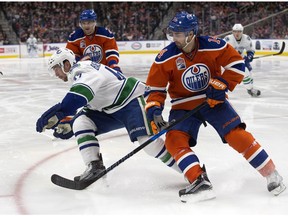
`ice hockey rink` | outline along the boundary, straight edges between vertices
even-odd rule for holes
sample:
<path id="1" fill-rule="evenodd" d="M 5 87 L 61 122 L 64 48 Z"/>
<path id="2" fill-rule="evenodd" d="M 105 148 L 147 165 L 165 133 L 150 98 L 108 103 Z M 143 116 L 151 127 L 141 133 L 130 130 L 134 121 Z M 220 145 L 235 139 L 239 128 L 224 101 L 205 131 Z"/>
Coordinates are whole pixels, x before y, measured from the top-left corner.
<path id="1" fill-rule="evenodd" d="M 266 188 L 266 180 L 248 164 L 244 158 L 227 145 L 223 143 L 211 126 L 201 128 L 197 145 L 193 150 L 198 154 L 201 164 L 205 164 L 210 179 L 214 187 L 217 198 L 209 201 L 194 203 L 181 203 L 177 192 L 188 184 L 181 175 L 168 168 L 158 160 L 150 157 L 141 151 L 134 155 L 107 174 L 107 178 L 99 180 L 83 191 L 75 191 L 58 187 L 50 182 L 51 175 L 55 173 L 72 179 L 76 175 L 82 174 L 85 168 L 77 148 L 75 138 L 66 141 L 53 139 L 52 132 L 37 133 L 35 129 L 35 123 L 42 113 L 61 100 L 69 89 L 69 85 L 58 79 L 49 75 L 46 67 L 48 58 L 36 58 L 32 59 L 0 59 L 0 70 L 3 74 L 0 79 L 0 214 L 11 215 L 26 214 L 71 215 L 75 214 L 114 215 L 236 215 L 288 215 L 288 189 L 277 197 L 269 193 Z M 288 186 L 288 69 L 288 57 L 279 56 L 262 58 L 253 61 L 252 66 L 254 70 L 254 85 L 263 92 L 260 98 L 252 98 L 247 94 L 243 85 L 239 85 L 235 91 L 229 94 L 230 100 L 242 118 L 247 124 L 247 130 L 251 132 L 266 150 L 274 161 L 278 170 L 284 179 L 284 183 Z M 122 129 L 99 137 L 104 164 L 108 167 L 133 150 L 139 144 L 130 142 L 127 133 Z M 155 56 L 150 53 L 140 55 L 121 55 L 120 65 L 126 75 L 137 77 L 144 81 Z M 167 100 L 163 117 L 167 117 L 170 106 Z"/>

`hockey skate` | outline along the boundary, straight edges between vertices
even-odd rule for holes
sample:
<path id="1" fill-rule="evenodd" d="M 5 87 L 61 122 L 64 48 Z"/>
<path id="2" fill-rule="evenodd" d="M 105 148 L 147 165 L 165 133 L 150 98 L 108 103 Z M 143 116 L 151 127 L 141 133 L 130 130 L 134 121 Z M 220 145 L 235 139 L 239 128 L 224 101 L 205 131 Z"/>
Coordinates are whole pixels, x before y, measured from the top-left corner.
<path id="1" fill-rule="evenodd" d="M 248 90 L 247 89 L 248 94 L 252 96 L 253 97 L 257 97 L 261 95 L 261 91 L 259 90 L 257 90 L 253 88 Z"/>
<path id="2" fill-rule="evenodd" d="M 186 188 L 179 191 L 179 196 L 182 202 L 186 203 L 187 202 L 195 202 L 213 199 L 214 198 L 216 197 L 213 190 L 213 187 L 209 179 L 208 178 L 204 164 L 202 168 L 203 172 L 203 173 L 192 183 L 186 187 Z"/>
<path id="3" fill-rule="evenodd" d="M 283 183 L 283 179 L 276 170 L 273 173 L 266 177 L 267 181 L 267 185 L 268 191 L 272 193 L 276 196 L 277 196 L 281 193 L 286 189 L 286 187 Z"/>
<path id="4" fill-rule="evenodd" d="M 74 181 L 87 181 L 91 180 L 95 178 L 102 172 L 106 169 L 104 165 L 103 164 L 102 156 L 100 153 L 99 158 L 100 156 L 99 160 L 92 161 L 89 163 L 87 168 L 81 176 L 76 176 L 74 177 Z"/>

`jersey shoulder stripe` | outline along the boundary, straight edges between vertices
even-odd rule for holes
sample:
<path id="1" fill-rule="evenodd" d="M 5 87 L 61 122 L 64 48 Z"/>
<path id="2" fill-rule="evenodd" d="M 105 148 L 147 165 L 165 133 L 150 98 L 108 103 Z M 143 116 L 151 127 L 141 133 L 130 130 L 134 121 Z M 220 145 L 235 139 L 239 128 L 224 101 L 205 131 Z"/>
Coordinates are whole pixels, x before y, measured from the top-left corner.
<path id="1" fill-rule="evenodd" d="M 68 40 L 69 42 L 73 42 L 73 41 L 81 39 L 85 37 L 84 31 L 80 28 L 77 29 L 70 34 Z"/>
<path id="2" fill-rule="evenodd" d="M 176 46 L 175 42 L 173 42 L 167 46 L 159 52 L 155 59 L 155 63 L 159 64 L 167 61 L 170 59 L 174 58 L 174 57 L 182 54 L 181 50 Z"/>
<path id="3" fill-rule="evenodd" d="M 200 36 L 197 38 L 199 42 L 199 47 L 198 51 L 215 51 L 224 49 L 227 45 L 227 44 L 224 40 L 220 38 L 216 38 L 209 36 Z"/>
<path id="4" fill-rule="evenodd" d="M 108 38 L 112 39 L 113 37 L 114 39 L 114 36 L 112 32 L 111 32 L 107 29 L 103 27 L 97 27 L 96 34 L 96 36 Z"/>

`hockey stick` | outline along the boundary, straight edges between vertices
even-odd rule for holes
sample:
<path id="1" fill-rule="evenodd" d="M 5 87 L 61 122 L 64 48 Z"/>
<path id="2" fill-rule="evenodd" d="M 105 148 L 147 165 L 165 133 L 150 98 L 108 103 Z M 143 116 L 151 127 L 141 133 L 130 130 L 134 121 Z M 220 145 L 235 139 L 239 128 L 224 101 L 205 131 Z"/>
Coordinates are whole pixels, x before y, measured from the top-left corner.
<path id="1" fill-rule="evenodd" d="M 183 121 L 193 115 L 197 112 L 207 104 L 208 103 L 204 102 L 192 110 L 188 112 L 178 120 L 172 120 L 169 124 L 169 126 L 158 133 L 149 138 L 149 139 L 132 151 L 103 171 L 96 177 L 94 179 L 87 181 L 76 181 L 65 178 L 60 176 L 56 174 L 51 175 L 51 180 L 54 184 L 59 186 L 62 187 L 75 190 L 82 190 L 86 188 L 90 185 L 92 184 L 112 170 L 119 165 L 132 156 L 138 152 L 165 133 L 170 129 L 179 123 Z"/>
<path id="2" fill-rule="evenodd" d="M 273 56 L 281 55 L 283 52 L 285 48 L 285 43 L 283 40 L 282 46 L 279 52 L 277 53 L 260 56 L 254 57 L 252 58 L 255 59 L 266 57 Z"/>

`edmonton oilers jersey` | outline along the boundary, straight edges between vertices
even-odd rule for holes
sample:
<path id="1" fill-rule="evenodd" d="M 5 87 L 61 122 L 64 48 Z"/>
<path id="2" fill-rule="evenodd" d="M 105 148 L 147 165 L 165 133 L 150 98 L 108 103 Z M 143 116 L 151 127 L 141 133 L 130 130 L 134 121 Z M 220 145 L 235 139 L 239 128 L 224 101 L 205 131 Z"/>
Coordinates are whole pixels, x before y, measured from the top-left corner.
<path id="1" fill-rule="evenodd" d="M 147 102 L 153 101 L 157 101 L 164 105 L 167 90 L 170 96 L 172 105 L 172 109 L 181 109 L 190 110 L 201 103 L 206 99 L 206 88 L 208 87 L 210 79 L 215 77 L 220 76 L 228 82 L 230 92 L 234 89 L 237 84 L 241 83 L 244 76 L 244 62 L 242 58 L 234 48 L 221 39 L 207 36 L 200 36 L 195 39 L 196 47 L 192 52 L 190 58 L 178 48 L 174 42 L 167 46 L 157 55 L 148 75 L 146 84 L 148 85 L 148 95 Z"/>
<path id="2" fill-rule="evenodd" d="M 90 36 L 85 35 L 84 31 L 80 28 L 73 32 L 69 37 L 66 47 L 67 48 L 73 51 L 76 56 L 76 59 L 79 60 L 85 56 L 89 56 L 91 61 L 109 66 L 116 64 L 118 64 L 119 60 L 119 56 L 118 47 L 115 39 L 113 34 L 108 30 L 103 27 L 96 27 L 96 31 L 95 31 L 94 35 Z"/>

